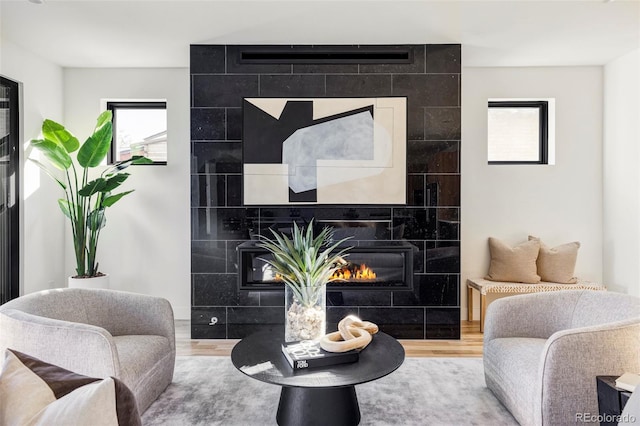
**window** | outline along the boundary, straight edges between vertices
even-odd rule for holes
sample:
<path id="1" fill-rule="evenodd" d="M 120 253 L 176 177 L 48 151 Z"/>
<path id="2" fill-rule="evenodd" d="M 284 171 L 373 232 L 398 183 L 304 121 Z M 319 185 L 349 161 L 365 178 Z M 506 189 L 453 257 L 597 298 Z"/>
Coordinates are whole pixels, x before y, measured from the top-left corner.
<path id="1" fill-rule="evenodd" d="M 520 100 L 490 100 L 488 104 L 488 164 L 548 164 L 549 141 L 548 143 L 549 104 L 547 100 L 526 101 Z"/>
<path id="2" fill-rule="evenodd" d="M 142 155 L 150 159 L 156 164 L 167 164 L 167 125 L 166 102 L 117 101 L 119 102 L 107 102 L 107 109 L 113 112 L 113 139 L 108 161 L 112 163 L 125 160 L 137 155 Z"/>

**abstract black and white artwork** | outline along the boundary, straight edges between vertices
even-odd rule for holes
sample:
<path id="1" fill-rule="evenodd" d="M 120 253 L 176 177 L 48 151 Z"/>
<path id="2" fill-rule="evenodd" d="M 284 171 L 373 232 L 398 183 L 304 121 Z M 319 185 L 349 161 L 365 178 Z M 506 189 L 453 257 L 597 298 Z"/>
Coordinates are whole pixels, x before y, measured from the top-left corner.
<path id="1" fill-rule="evenodd" d="M 243 104 L 243 189 L 245 205 L 332 204 L 406 204 L 406 97 L 385 97 L 381 98 L 245 98 Z"/>

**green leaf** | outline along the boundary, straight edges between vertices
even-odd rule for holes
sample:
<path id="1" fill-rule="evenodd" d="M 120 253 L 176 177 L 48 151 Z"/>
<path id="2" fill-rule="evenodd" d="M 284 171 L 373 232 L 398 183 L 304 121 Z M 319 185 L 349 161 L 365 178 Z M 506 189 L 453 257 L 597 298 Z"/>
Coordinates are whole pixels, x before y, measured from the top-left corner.
<path id="1" fill-rule="evenodd" d="M 102 204 L 105 207 L 109 207 L 111 206 L 121 199 L 121 198 L 130 193 L 134 191 L 132 190 L 114 195 L 112 195 L 103 199 Z"/>
<path id="2" fill-rule="evenodd" d="M 133 156 L 132 159 L 132 164 L 138 165 L 153 164 L 153 160 L 143 156 Z"/>
<path id="3" fill-rule="evenodd" d="M 114 176 L 110 178 L 106 181 L 105 187 L 102 190 L 102 192 L 108 192 L 112 191 L 121 185 L 130 175 L 129 173 L 119 173 Z"/>
<path id="4" fill-rule="evenodd" d="M 62 125 L 52 120 L 46 119 L 42 125 L 42 132 L 45 138 L 52 141 L 61 146 L 69 153 L 73 152 L 79 148 L 79 140 Z"/>
<path id="5" fill-rule="evenodd" d="M 89 197 L 99 192 L 105 192 L 105 188 L 107 181 L 103 178 L 99 178 L 90 182 L 77 193 L 84 197 Z"/>
<path id="6" fill-rule="evenodd" d="M 101 209 L 94 210 L 89 213 L 87 220 L 87 228 L 93 231 L 96 231 L 102 228 L 106 225 L 106 220 L 104 212 L 104 208 L 99 208 Z"/>
<path id="7" fill-rule="evenodd" d="M 65 149 L 60 145 L 53 141 L 45 139 L 32 139 L 30 144 L 44 154 L 47 159 L 57 168 L 61 170 L 66 170 L 71 166 L 72 162 L 71 158 Z"/>
<path id="8" fill-rule="evenodd" d="M 71 215 L 70 211 L 71 207 L 70 203 L 67 200 L 63 199 L 58 199 L 58 204 L 63 213 L 67 218 L 71 219 Z"/>
<path id="9" fill-rule="evenodd" d="M 112 126 L 111 122 L 106 122 L 94 132 L 94 134 L 87 139 L 78 152 L 77 157 L 78 162 L 83 168 L 99 166 L 105 158 L 110 148 L 112 137 Z"/>
<path id="10" fill-rule="evenodd" d="M 28 160 L 35 164 L 42 170 L 52 179 L 56 181 L 62 188 L 64 190 L 68 189 L 67 188 L 67 187 L 64 182 L 63 182 L 53 175 L 53 174 L 48 168 L 38 161 L 34 159 L 29 158 Z"/>
<path id="11" fill-rule="evenodd" d="M 97 119 L 97 123 L 95 127 L 94 132 L 106 123 L 108 122 L 112 122 L 112 111 L 108 110 L 106 110 L 99 115 Z"/>

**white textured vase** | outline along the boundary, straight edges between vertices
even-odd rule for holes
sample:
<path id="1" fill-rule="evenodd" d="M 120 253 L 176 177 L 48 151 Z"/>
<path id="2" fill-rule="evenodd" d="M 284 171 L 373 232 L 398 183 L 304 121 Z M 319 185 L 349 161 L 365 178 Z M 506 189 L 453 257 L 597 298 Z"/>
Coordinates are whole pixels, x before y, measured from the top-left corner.
<path id="1" fill-rule="evenodd" d="M 99 277 L 85 278 L 80 278 L 68 277 L 68 287 L 71 288 L 99 289 L 109 289 L 109 284 L 110 282 L 108 273 Z"/>
<path id="2" fill-rule="evenodd" d="M 303 305 L 295 296 L 289 286 L 285 286 L 285 342 L 319 339 L 326 334 L 326 286 L 322 286 L 314 291 L 309 291 L 309 295 L 313 294 L 312 300 L 312 304 L 308 306 Z"/>

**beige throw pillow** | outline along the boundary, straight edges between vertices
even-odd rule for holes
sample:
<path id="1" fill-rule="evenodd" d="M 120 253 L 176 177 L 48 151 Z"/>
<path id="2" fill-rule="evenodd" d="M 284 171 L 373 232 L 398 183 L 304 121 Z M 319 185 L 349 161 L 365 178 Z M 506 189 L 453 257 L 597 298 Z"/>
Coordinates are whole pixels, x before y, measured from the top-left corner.
<path id="1" fill-rule="evenodd" d="M 581 243 L 577 242 L 566 243 L 553 248 L 549 248 L 538 238 L 530 235 L 528 240 L 540 242 L 540 252 L 537 261 L 537 272 L 540 276 L 542 281 L 569 284 L 577 283 L 577 279 L 574 274 L 578 251 Z"/>
<path id="2" fill-rule="evenodd" d="M 536 283 L 540 282 L 540 276 L 535 272 L 537 271 L 536 260 L 538 256 L 540 245 L 539 241 L 533 240 L 525 242 L 514 247 L 511 247 L 505 243 L 495 238 L 489 237 L 489 244 L 491 259 L 488 275 L 484 278 L 494 281 L 509 282 Z"/>

